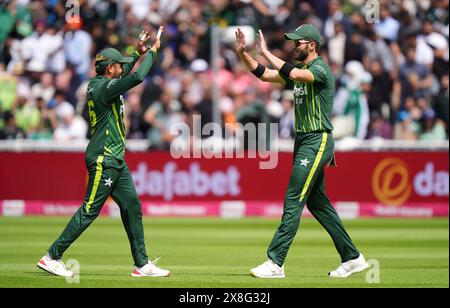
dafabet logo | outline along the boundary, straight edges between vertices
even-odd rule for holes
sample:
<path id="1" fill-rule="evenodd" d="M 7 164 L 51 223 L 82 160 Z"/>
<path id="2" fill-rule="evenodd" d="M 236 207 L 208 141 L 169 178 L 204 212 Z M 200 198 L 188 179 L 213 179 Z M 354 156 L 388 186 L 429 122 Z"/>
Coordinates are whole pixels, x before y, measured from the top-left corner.
<path id="1" fill-rule="evenodd" d="M 372 178 L 372 189 L 377 199 L 382 203 L 388 205 L 401 205 L 410 197 L 412 190 L 408 167 L 404 161 L 396 158 L 387 158 L 379 163 L 375 169 Z"/>
<path id="2" fill-rule="evenodd" d="M 381 204 L 396 206 L 404 204 L 410 197 L 413 191 L 420 197 L 429 197 L 431 196 L 444 197 L 449 195 L 449 176 L 448 171 L 437 171 L 433 162 L 427 162 L 422 171 L 412 174 L 410 168 L 403 160 L 396 158 L 386 158 L 378 163 L 374 170 L 372 177 L 372 189 L 375 196 Z"/>

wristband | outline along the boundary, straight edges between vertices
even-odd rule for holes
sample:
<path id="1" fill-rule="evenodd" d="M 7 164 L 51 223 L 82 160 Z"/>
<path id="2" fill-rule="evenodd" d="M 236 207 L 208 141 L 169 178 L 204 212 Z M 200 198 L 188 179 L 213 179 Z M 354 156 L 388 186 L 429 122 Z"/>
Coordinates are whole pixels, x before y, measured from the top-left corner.
<path id="1" fill-rule="evenodd" d="M 286 62 L 281 68 L 279 71 L 280 75 L 281 75 L 287 79 L 290 79 L 290 77 L 289 77 L 292 70 L 296 67 L 291 64 Z"/>
<path id="2" fill-rule="evenodd" d="M 258 63 L 258 65 L 256 69 L 250 72 L 253 74 L 258 78 L 260 78 L 264 75 L 266 68 L 266 67 L 261 64 Z"/>

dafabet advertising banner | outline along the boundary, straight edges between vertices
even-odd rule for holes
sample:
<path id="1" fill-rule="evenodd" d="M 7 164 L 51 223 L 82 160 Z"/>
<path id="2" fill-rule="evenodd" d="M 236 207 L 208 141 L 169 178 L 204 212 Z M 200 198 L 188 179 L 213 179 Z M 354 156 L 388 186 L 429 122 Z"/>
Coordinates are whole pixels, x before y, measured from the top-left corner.
<path id="1" fill-rule="evenodd" d="M 260 159 L 247 157 L 229 159 L 223 158 L 173 159 L 168 152 L 128 153 L 126 159 L 134 180 L 145 215 L 162 216 L 279 216 L 282 212 L 282 203 L 291 171 L 292 155 L 288 153 L 279 153 L 277 166 L 273 169 L 260 169 Z M 448 216 L 449 186 L 449 165 L 448 152 L 336 152 L 337 168 L 326 168 L 327 192 L 341 216 L 352 218 L 363 216 L 418 217 Z M 0 199 L 3 215 L 42 214 L 54 215 L 70 214 L 82 204 L 86 186 L 87 176 L 83 153 L 0 153 Z M 103 213 L 116 214 L 113 203 L 109 200 Z M 304 215 L 309 215 L 306 208 Z"/>

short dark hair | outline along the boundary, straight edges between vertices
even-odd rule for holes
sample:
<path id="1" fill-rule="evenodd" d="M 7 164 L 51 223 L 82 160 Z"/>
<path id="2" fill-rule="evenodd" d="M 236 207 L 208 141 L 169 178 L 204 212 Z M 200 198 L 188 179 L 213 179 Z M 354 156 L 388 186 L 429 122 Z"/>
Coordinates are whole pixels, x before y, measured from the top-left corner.
<path id="1" fill-rule="evenodd" d="M 55 96 L 60 96 L 65 97 L 66 95 L 65 91 L 62 89 L 59 88 L 55 90 L 54 96 L 57 97 Z"/>
<path id="2" fill-rule="evenodd" d="M 99 61 L 95 63 L 96 74 L 99 75 L 104 75 L 106 73 L 106 69 L 109 63 L 106 62 L 108 61 Z"/>
<path id="3" fill-rule="evenodd" d="M 313 42 L 316 44 L 315 49 L 315 50 L 318 55 L 321 49 L 321 44 L 320 42 L 312 41 Z"/>

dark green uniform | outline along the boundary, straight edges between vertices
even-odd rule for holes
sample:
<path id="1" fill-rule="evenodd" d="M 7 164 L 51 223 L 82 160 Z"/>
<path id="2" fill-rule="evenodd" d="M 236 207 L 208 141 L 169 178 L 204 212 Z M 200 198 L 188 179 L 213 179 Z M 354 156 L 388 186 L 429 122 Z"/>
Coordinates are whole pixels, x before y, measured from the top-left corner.
<path id="1" fill-rule="evenodd" d="M 118 205 L 120 209 L 121 216 L 130 244 L 135 266 L 140 267 L 148 263 L 148 259 L 145 247 L 141 205 L 137 195 L 133 181 L 127 165 L 124 160 L 125 146 L 125 137 L 124 114 L 125 103 L 122 95 L 128 90 L 142 82 L 152 66 L 155 53 L 150 51 L 134 74 L 128 74 L 140 56 L 136 52 L 131 63 L 124 64 L 122 78 L 110 79 L 103 76 L 97 76 L 90 80 L 87 90 L 87 96 L 91 128 L 91 138 L 86 151 L 85 160 L 89 175 L 87 190 L 83 204 L 75 214 L 60 236 L 49 249 L 49 253 L 52 258 L 57 260 L 61 258 L 66 249 L 74 242 L 99 214 L 107 198 L 111 196 Z"/>
<path id="2" fill-rule="evenodd" d="M 312 214 L 327 231 L 331 236 L 343 262 L 359 257 L 359 253 L 344 228 L 339 217 L 330 202 L 325 191 L 325 184 L 324 165 L 334 164 L 334 143 L 331 133 L 333 129 L 330 119 L 333 103 L 335 84 L 333 76 L 329 68 L 319 56 L 306 65 L 300 65 L 299 68 L 307 69 L 314 75 L 314 83 L 299 83 L 285 78 L 286 84 L 289 88 L 294 89 L 296 139 L 294 149 L 293 168 L 287 191 L 285 196 L 282 221 L 268 249 L 268 257 L 281 267 L 284 263 L 289 248 L 299 227 L 301 213 L 302 213 L 305 203 Z"/>

